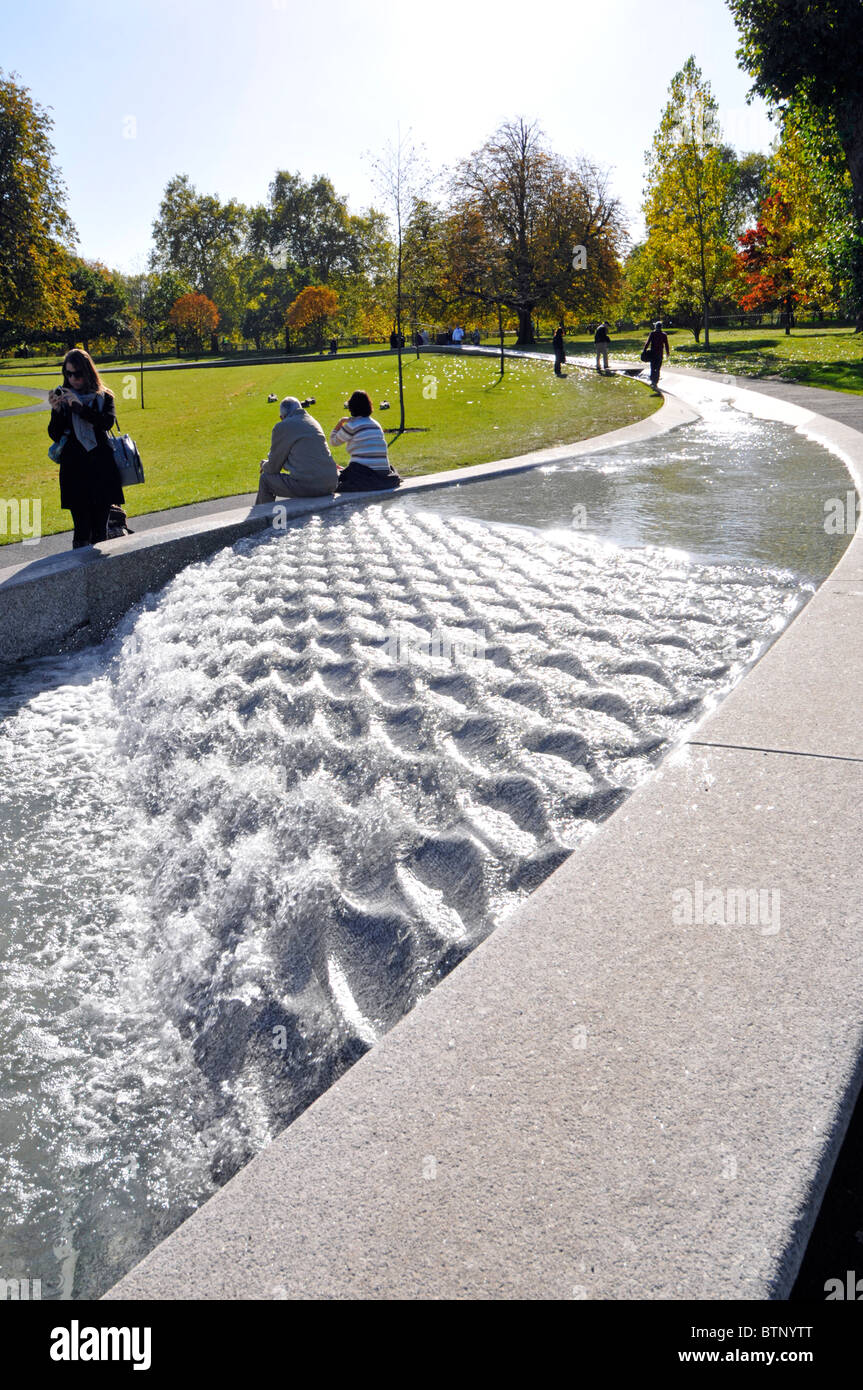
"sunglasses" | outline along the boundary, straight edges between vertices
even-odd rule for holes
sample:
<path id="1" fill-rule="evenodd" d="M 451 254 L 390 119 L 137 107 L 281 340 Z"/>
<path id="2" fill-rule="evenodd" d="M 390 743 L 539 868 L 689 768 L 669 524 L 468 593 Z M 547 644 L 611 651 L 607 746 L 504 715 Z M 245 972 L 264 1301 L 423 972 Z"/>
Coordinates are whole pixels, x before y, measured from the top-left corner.
<path id="1" fill-rule="evenodd" d="M 83 371 L 79 371 L 72 369 L 66 369 L 66 376 L 70 378 L 83 379 L 84 375 Z"/>

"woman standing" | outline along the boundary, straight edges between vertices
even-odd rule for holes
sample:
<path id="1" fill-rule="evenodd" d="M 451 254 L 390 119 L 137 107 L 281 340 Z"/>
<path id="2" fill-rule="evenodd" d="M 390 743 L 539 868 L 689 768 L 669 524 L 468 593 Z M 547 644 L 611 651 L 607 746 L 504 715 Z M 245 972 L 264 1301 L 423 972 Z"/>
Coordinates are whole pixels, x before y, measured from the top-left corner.
<path id="1" fill-rule="evenodd" d="M 74 349 L 67 353 L 63 363 L 63 385 L 49 393 L 51 409 L 48 432 L 54 442 L 62 441 L 59 478 L 62 508 L 71 511 L 73 523 L 73 549 L 106 540 L 108 516 L 112 503 L 123 505 L 125 500 L 112 450 L 107 437 L 116 422 L 114 395 L 104 385 L 88 352 Z"/>

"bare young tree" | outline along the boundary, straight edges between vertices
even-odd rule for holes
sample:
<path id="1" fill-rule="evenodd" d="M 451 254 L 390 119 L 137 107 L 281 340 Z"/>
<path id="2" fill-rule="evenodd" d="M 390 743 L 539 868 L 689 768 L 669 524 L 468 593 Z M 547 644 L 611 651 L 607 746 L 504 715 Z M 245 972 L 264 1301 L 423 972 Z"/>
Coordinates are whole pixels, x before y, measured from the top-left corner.
<path id="1" fill-rule="evenodd" d="M 405 430 L 405 416 L 403 366 L 403 296 L 405 233 L 418 205 L 428 192 L 431 181 L 423 153 L 412 141 L 410 131 L 403 137 L 399 126 L 395 143 L 388 143 L 381 155 L 371 159 L 374 182 L 393 224 L 395 235 L 396 270 L 395 281 L 395 327 L 397 350 L 400 417 L 399 434 Z"/>

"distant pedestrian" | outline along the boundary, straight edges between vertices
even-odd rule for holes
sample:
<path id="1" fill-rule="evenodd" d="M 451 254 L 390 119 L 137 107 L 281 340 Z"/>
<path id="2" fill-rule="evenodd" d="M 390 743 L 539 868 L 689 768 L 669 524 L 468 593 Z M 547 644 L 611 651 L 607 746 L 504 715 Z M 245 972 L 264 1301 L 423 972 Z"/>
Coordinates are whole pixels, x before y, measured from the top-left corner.
<path id="1" fill-rule="evenodd" d="M 566 360 L 564 341 L 564 326 L 560 323 L 553 336 L 553 346 L 555 362 L 554 371 L 556 376 L 563 376 L 562 368 L 563 364 Z"/>
<path id="2" fill-rule="evenodd" d="M 331 446 L 346 445 L 349 459 L 348 466 L 341 470 L 337 491 L 342 492 L 372 491 L 399 487 L 401 479 L 390 464 L 385 436 L 379 423 L 372 418 L 372 404 L 367 392 L 356 390 L 348 400 L 349 417 L 342 417 L 330 433 Z"/>
<path id="3" fill-rule="evenodd" d="M 80 349 L 73 349 L 63 358 L 63 384 L 50 392 L 48 398 L 51 410 L 47 431 L 56 445 L 62 441 L 59 461 L 60 506 L 71 512 L 73 525 L 73 549 L 106 541 L 109 514 L 113 503 L 122 506 L 125 500 L 108 434 L 116 426 L 115 397 L 105 386 L 89 353 Z"/>
<path id="4" fill-rule="evenodd" d="M 389 346 L 392 351 L 396 351 L 398 348 L 398 336 L 396 330 L 393 329 L 389 338 Z"/>
<path id="5" fill-rule="evenodd" d="M 658 383 L 664 354 L 666 358 L 670 358 L 670 347 L 668 338 L 663 330 L 662 321 L 656 321 L 644 345 L 643 353 L 649 354 L 651 384 L 656 387 Z"/>
<path id="6" fill-rule="evenodd" d="M 333 494 L 338 482 L 338 468 L 328 448 L 323 428 L 303 407 L 297 398 L 285 397 L 280 404 L 280 421 L 273 427 L 269 455 L 261 462 L 259 484 L 256 505 L 271 503 L 278 497 L 317 497 Z"/>
<path id="7" fill-rule="evenodd" d="M 452 336 L 452 340 L 454 345 L 461 347 L 465 336 L 464 330 L 461 326 L 456 326 L 453 331 Z"/>
<path id="8" fill-rule="evenodd" d="M 596 370 L 608 372 L 608 352 L 610 341 L 607 322 L 603 321 L 597 327 L 594 336 L 596 355 Z M 603 361 L 603 367 L 600 369 L 600 357 Z"/>
<path id="9" fill-rule="evenodd" d="M 338 339 L 334 336 L 330 341 L 329 347 L 331 355 L 336 355 L 338 350 Z"/>
<path id="10" fill-rule="evenodd" d="M 481 341 L 481 337 L 479 329 L 475 328 L 472 334 L 472 341 L 475 346 L 479 346 Z"/>

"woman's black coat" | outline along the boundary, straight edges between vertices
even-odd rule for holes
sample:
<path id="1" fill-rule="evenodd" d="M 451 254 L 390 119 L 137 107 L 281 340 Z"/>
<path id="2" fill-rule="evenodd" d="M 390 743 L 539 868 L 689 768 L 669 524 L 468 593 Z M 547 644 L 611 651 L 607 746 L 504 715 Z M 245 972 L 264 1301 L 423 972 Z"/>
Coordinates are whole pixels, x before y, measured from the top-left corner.
<path id="1" fill-rule="evenodd" d="M 93 426 L 97 441 L 95 449 L 87 452 L 74 434 L 71 407 L 64 405 L 59 412 L 52 410 L 48 425 L 49 436 L 56 441 L 69 432 L 61 454 L 59 478 L 62 510 L 81 510 L 91 506 L 107 507 L 114 502 L 122 506 L 125 500 L 112 450 L 107 437 L 116 422 L 114 397 L 110 391 L 105 391 L 103 410 L 94 407 L 83 406 L 78 413 L 80 418 Z"/>

